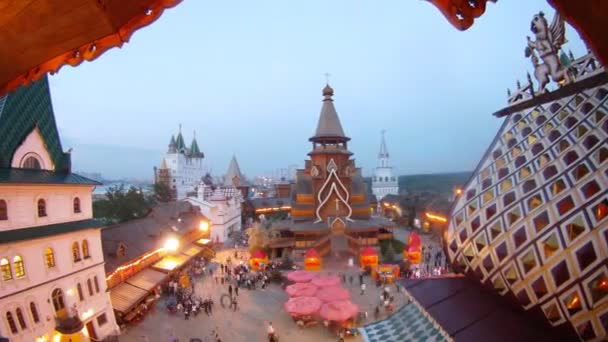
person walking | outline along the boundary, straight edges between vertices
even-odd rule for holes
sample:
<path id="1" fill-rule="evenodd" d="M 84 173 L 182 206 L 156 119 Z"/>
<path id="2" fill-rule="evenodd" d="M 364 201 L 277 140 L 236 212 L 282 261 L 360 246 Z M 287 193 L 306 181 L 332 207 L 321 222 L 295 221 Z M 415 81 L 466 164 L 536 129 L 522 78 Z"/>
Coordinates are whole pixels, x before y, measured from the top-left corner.
<path id="1" fill-rule="evenodd" d="M 367 284 L 363 283 L 361 285 L 361 290 L 360 294 L 362 297 L 365 293 L 366 285 Z"/>

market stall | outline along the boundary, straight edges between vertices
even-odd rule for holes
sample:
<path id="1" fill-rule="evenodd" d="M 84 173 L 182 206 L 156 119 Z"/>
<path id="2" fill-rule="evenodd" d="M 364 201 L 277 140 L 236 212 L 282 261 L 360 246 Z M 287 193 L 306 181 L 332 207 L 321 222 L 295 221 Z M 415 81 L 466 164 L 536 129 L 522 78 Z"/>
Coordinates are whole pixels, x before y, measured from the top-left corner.
<path id="1" fill-rule="evenodd" d="M 421 250 L 422 244 L 419 236 L 416 232 L 412 232 L 409 237 L 407 246 L 404 250 L 403 255 L 404 253 L 404 260 L 408 260 L 412 264 L 420 264 L 421 258 Z"/>
<path id="2" fill-rule="evenodd" d="M 308 282 L 304 283 L 298 283 L 287 286 L 286 289 L 287 294 L 291 297 L 313 297 L 317 293 L 318 287 L 311 283 Z"/>
<path id="3" fill-rule="evenodd" d="M 378 252 L 369 246 L 362 249 L 359 256 L 360 266 L 363 268 L 370 267 L 372 268 L 377 266 L 378 264 Z"/>
<path id="4" fill-rule="evenodd" d="M 321 269 L 322 263 L 321 255 L 319 253 L 316 249 L 312 248 L 305 253 L 304 260 L 304 265 L 306 270 L 312 271 L 316 271 Z"/>
<path id="5" fill-rule="evenodd" d="M 303 283 L 311 281 L 316 275 L 312 273 L 307 271 L 297 270 L 298 271 L 293 271 L 288 273 L 287 275 L 287 279 L 292 282 L 299 283 Z"/>
<path id="6" fill-rule="evenodd" d="M 153 265 L 152 266 L 153 269 L 169 273 L 180 267 L 188 261 L 189 257 L 184 255 L 176 254 L 174 255 L 168 255 Z"/>
<path id="7" fill-rule="evenodd" d="M 137 287 L 147 291 L 152 291 L 156 287 L 160 285 L 164 282 L 167 277 L 167 274 L 162 272 L 157 271 L 150 268 L 148 268 L 139 272 L 130 278 L 126 280 L 126 283 Z"/>
<path id="8" fill-rule="evenodd" d="M 267 254 L 263 251 L 263 250 L 259 249 L 252 253 L 252 254 L 249 260 L 249 263 L 252 270 L 257 271 L 261 269 L 267 265 L 269 261 Z"/>
<path id="9" fill-rule="evenodd" d="M 399 272 L 400 270 L 398 265 L 388 264 L 382 264 L 372 269 L 372 277 L 377 281 L 383 282 L 392 283 L 399 277 Z"/>
<path id="10" fill-rule="evenodd" d="M 349 291 L 341 287 L 337 286 L 330 286 L 321 288 L 317 291 L 315 296 L 320 299 L 324 302 L 342 301 L 350 299 L 350 295 Z"/>

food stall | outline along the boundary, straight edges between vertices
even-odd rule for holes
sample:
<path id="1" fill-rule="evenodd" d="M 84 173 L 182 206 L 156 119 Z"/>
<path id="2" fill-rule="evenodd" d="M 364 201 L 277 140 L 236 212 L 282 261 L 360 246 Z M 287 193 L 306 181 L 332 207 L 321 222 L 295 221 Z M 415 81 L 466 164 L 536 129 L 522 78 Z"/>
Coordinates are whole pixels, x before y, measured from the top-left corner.
<path id="1" fill-rule="evenodd" d="M 404 260 L 408 260 L 413 265 L 420 264 L 421 260 L 421 250 L 422 244 L 419 236 L 416 232 L 412 232 L 409 237 L 407 246 L 404 250 L 403 254 Z"/>
<path id="2" fill-rule="evenodd" d="M 373 268 L 377 266 L 378 264 L 378 255 L 377 251 L 372 248 L 368 246 L 361 250 L 360 255 L 360 266 L 363 268 L 369 267 Z"/>
<path id="3" fill-rule="evenodd" d="M 312 248 L 305 253 L 304 264 L 304 266 L 305 270 L 312 271 L 317 271 L 321 269 L 322 263 L 321 255 L 319 253 L 316 249 Z"/>
<path id="4" fill-rule="evenodd" d="M 372 269 L 372 277 L 377 281 L 384 282 L 385 279 L 387 283 L 393 283 L 399 276 L 400 269 L 398 265 L 388 264 L 382 264 Z"/>
<path id="5" fill-rule="evenodd" d="M 268 256 L 263 250 L 259 249 L 252 253 L 250 258 L 249 261 L 250 266 L 252 270 L 257 271 L 261 269 L 267 265 L 269 261 Z"/>

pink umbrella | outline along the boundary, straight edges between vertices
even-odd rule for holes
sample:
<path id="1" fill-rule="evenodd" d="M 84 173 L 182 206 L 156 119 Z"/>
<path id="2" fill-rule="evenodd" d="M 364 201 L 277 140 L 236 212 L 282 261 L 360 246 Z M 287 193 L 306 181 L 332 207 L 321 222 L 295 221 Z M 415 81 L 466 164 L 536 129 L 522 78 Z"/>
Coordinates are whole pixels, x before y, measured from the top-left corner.
<path id="1" fill-rule="evenodd" d="M 339 277 L 334 275 L 328 275 L 326 276 L 318 276 L 312 279 L 312 283 L 317 286 L 320 287 L 336 286 L 340 285 L 341 281 Z"/>
<path id="2" fill-rule="evenodd" d="M 342 322 L 354 317 L 358 314 L 358 306 L 347 300 L 343 301 L 337 301 L 323 304 L 320 311 L 320 316 L 327 320 Z"/>
<path id="3" fill-rule="evenodd" d="M 290 281 L 298 283 L 303 283 L 308 282 L 315 277 L 315 274 L 314 274 L 310 272 L 301 270 L 299 270 L 288 273 L 287 277 Z"/>
<path id="4" fill-rule="evenodd" d="M 290 285 L 286 287 L 286 291 L 290 297 L 310 297 L 314 296 L 318 289 L 318 287 L 311 283 L 295 283 L 297 284 Z"/>
<path id="5" fill-rule="evenodd" d="M 296 316 L 301 316 L 312 315 L 318 312 L 322 304 L 321 300 L 315 297 L 295 297 L 289 299 L 284 305 L 285 310 L 291 315 Z"/>
<path id="6" fill-rule="evenodd" d="M 324 302 L 342 301 L 350 299 L 350 295 L 349 291 L 341 287 L 335 286 L 330 286 L 328 287 L 324 287 L 319 289 L 316 294 L 316 297 L 320 299 Z"/>

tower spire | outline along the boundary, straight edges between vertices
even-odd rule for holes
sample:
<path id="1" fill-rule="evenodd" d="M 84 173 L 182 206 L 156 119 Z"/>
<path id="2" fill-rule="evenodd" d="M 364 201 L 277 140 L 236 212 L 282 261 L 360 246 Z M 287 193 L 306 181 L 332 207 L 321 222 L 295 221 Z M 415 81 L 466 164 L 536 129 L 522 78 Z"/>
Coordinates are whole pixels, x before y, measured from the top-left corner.
<path id="1" fill-rule="evenodd" d="M 384 130 L 381 130 L 381 140 L 380 149 L 378 155 L 378 159 L 379 157 L 381 167 L 388 167 L 389 165 L 389 155 L 385 140 L 385 134 L 386 130 L 382 129 Z"/>

